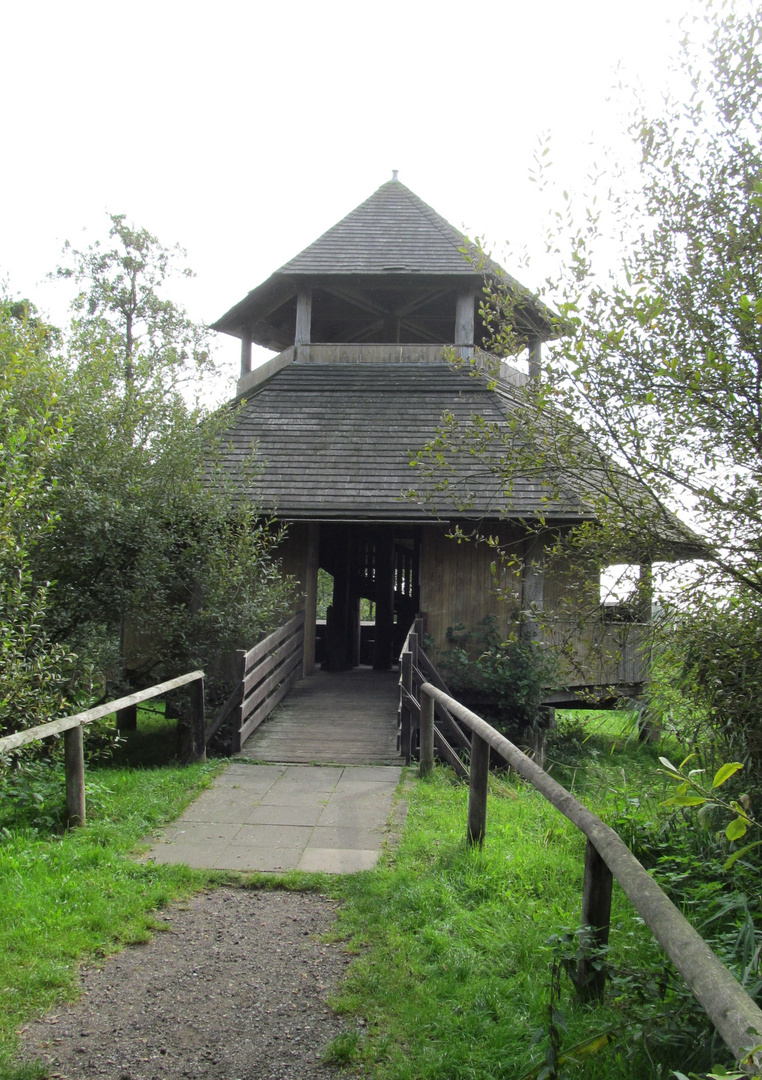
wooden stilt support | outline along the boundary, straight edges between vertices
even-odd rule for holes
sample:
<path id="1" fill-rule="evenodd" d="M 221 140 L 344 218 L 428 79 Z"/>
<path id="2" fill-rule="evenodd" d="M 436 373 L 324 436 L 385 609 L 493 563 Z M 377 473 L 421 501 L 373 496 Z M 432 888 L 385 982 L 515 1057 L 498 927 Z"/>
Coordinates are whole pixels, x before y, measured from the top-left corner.
<path id="1" fill-rule="evenodd" d="M 206 734 L 204 688 L 204 679 L 199 679 L 189 685 L 191 705 L 191 751 L 190 758 L 192 762 L 202 763 L 206 761 Z"/>
<path id="2" fill-rule="evenodd" d="M 406 765 L 410 765 L 411 757 L 412 719 L 410 707 L 403 703 L 401 714 L 401 745 L 400 750 Z M 406 650 L 401 656 L 401 666 L 400 679 L 405 690 L 412 695 L 412 653 Z"/>
<path id="3" fill-rule="evenodd" d="M 118 731 L 127 731 L 136 730 L 137 726 L 137 705 L 130 705 L 125 708 L 116 711 L 116 727 Z"/>

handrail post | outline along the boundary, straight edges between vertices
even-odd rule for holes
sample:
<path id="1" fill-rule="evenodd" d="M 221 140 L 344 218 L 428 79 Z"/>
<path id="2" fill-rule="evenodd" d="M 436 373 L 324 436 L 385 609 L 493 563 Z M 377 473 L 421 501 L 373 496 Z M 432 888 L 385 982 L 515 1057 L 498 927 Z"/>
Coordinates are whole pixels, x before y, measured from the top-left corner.
<path id="1" fill-rule="evenodd" d="M 236 678 L 241 686 L 241 706 L 234 711 L 231 738 L 231 755 L 240 752 L 241 748 L 241 737 L 242 715 L 244 692 L 243 684 L 245 679 L 246 657 L 247 653 L 245 649 L 240 649 L 236 651 Z"/>
<path id="2" fill-rule="evenodd" d="M 421 691 L 420 738 L 420 752 L 419 775 L 424 778 L 433 770 L 434 760 L 434 714 L 435 710 L 434 699 L 427 693 Z"/>
<path id="3" fill-rule="evenodd" d="M 405 701 L 403 696 L 401 711 L 401 753 L 407 766 L 411 764 L 412 718 L 410 708 Z M 401 655 L 401 682 L 404 689 L 412 695 L 412 653 L 406 649 Z"/>
<path id="4" fill-rule="evenodd" d="M 575 982 L 579 994 L 584 997 L 602 999 L 604 991 L 606 978 L 605 966 L 599 965 L 597 969 L 591 962 L 596 953 L 600 954 L 608 944 L 611 914 L 613 874 L 589 838 L 586 845 L 581 920 L 582 927 L 589 927 L 592 932 L 592 951 L 582 949 L 578 957 Z"/>
<path id="5" fill-rule="evenodd" d="M 421 694 L 420 685 L 416 685 L 415 670 L 419 665 L 418 652 L 418 636 L 411 631 L 408 636 L 408 643 L 410 654 L 411 671 L 410 680 L 410 693 L 420 706 L 421 702 Z M 413 755 L 413 749 L 416 744 L 416 733 L 420 734 L 420 713 L 411 712 L 410 720 L 411 732 L 410 738 L 411 758 Z"/>
<path id="6" fill-rule="evenodd" d="M 117 731 L 137 730 L 137 705 L 130 705 L 122 709 L 116 711 L 116 727 Z"/>
<path id="7" fill-rule="evenodd" d="M 204 679 L 200 678 L 189 685 L 191 704 L 191 760 L 198 763 L 204 763 L 206 759 L 206 735 L 204 689 Z"/>
<path id="8" fill-rule="evenodd" d="M 67 819 L 70 827 L 80 826 L 85 824 L 86 817 L 83 730 L 82 726 L 78 724 L 64 732 L 64 753 Z"/>
<path id="9" fill-rule="evenodd" d="M 470 845 L 482 845 L 485 838 L 490 747 L 488 743 L 472 731 L 468 815 L 467 840 Z"/>

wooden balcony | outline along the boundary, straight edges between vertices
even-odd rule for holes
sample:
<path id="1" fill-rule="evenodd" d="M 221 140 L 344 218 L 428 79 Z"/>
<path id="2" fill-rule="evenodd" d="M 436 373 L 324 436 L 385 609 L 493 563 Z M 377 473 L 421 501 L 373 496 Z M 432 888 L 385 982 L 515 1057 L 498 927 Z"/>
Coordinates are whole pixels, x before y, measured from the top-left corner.
<path id="1" fill-rule="evenodd" d="M 555 650 L 560 662 L 559 688 L 551 691 L 545 699 L 547 704 L 556 704 L 578 702 L 592 705 L 619 696 L 637 696 L 648 679 L 651 663 L 652 627 L 647 623 L 620 621 L 589 620 L 582 626 L 571 620 L 560 620 L 553 622 L 545 622 L 539 635 L 539 640 Z"/>
<path id="2" fill-rule="evenodd" d="M 461 346 L 433 344 L 351 343 L 310 343 L 291 346 L 253 370 L 244 374 L 238 382 L 237 393 L 242 394 L 250 391 L 293 362 L 317 364 L 429 364 L 440 363 L 447 355 L 467 362 L 474 359 L 477 365 L 482 367 L 491 374 L 496 374 L 498 365 L 500 378 L 514 385 L 521 386 L 526 384 L 528 376 L 512 364 L 498 359 L 471 346 Z"/>

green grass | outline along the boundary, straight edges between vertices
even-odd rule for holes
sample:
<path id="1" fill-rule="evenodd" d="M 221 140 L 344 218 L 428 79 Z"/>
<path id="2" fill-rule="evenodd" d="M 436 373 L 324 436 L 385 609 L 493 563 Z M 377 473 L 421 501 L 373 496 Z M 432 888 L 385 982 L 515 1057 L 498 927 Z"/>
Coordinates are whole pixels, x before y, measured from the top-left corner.
<path id="1" fill-rule="evenodd" d="M 485 846 L 480 850 L 465 845 L 467 788 L 443 768 L 424 783 L 413 779 L 405 793 L 410 811 L 402 840 L 378 870 L 345 878 L 301 875 L 251 877 L 254 884 L 297 889 L 319 887 L 343 899 L 336 933 L 356 956 L 335 1006 L 358 1022 L 328 1049 L 326 1060 L 354 1068 L 364 1065 L 379 1080 L 452 1080 L 537 1077 L 549 1046 L 551 970 L 576 953 L 585 839 L 531 788 L 510 775 L 492 778 Z M 174 761 L 174 723 L 147 713 L 110 758 L 88 768 L 88 826 L 70 833 L 63 829 L 63 777 L 60 765 L 30 765 L 20 781 L 0 780 L 0 1080 L 31 1080 L 35 1070 L 20 1072 L 12 1065 L 18 1025 L 76 993 L 78 964 L 147 937 L 156 927 L 155 912 L 174 900 L 236 876 L 145 864 L 134 857 L 140 841 L 177 814 L 212 777 L 217 765 L 180 768 Z M 565 975 L 556 994 L 554 1023 L 563 1017 L 562 1051 L 605 1035 L 594 1053 L 579 1053 L 581 1065 L 559 1064 L 557 1075 L 590 1080 L 641 1080 L 670 1075 L 670 1066 L 698 1070 L 685 1047 L 685 1031 L 697 1050 L 704 1048 L 705 1028 L 683 992 L 670 988 L 662 953 L 615 888 L 610 959 L 617 973 L 604 1006 L 581 1005 Z M 702 886 L 710 901 L 717 883 L 699 881 L 707 854 L 691 847 L 676 822 L 664 834 L 663 781 L 658 772 L 658 748 L 628 737 L 622 716 L 583 713 L 564 718 L 547 757 L 551 773 L 618 829 L 686 906 L 694 905 Z M 136 767 L 141 759 L 158 763 L 150 768 Z"/>
<path id="2" fill-rule="evenodd" d="M 72 832 L 63 829 L 64 785 L 62 766 L 55 763 L 34 763 L 12 778 L 7 772 L 0 786 L 0 1076 L 16 1075 L 10 1064 L 16 1045 L 16 1029 L 26 1019 L 75 994 L 77 969 L 82 959 L 100 957 L 130 942 L 144 941 L 157 925 L 152 913 L 178 898 L 190 895 L 208 882 L 211 876 L 179 866 L 153 866 L 134 859 L 135 846 L 155 828 L 177 815 L 203 786 L 207 786 L 219 765 L 138 769 L 112 764 L 86 770 L 88 825 Z"/>
<path id="3" fill-rule="evenodd" d="M 337 1060 L 361 1062 L 383 1080 L 482 1080 L 539 1076 L 547 1054 L 552 964 L 576 956 L 585 838 L 530 787 L 517 779 L 493 780 L 488 809 L 487 838 L 481 851 L 465 844 L 467 789 L 447 770 L 438 767 L 428 781 L 414 783 L 409 793 L 409 818 L 402 843 L 380 871 L 345 879 L 338 884 L 344 898 L 339 931 L 358 955 L 336 1007 L 364 1019 L 360 1037 L 337 1046 Z M 588 1080 L 638 1080 L 670 1074 L 668 1066 L 687 1068 L 692 1050 L 685 1038 L 701 1049 L 706 1026 L 681 987 L 670 989 L 663 955 L 622 894 L 615 889 L 609 959 L 617 972 L 604 1005 L 580 1004 L 569 979 L 563 976 L 554 1008 L 563 1021 L 562 1049 L 583 1045 L 578 1064 L 560 1064 L 558 1074 Z M 621 722 L 614 732 L 586 733 L 584 745 L 569 739 L 553 766 L 562 782 L 574 778 L 578 794 L 597 811 L 616 818 L 636 799 L 638 812 L 654 810 L 661 782 L 655 771 L 655 749 L 622 738 Z M 642 798 L 644 777 L 656 791 L 652 800 Z M 604 1034 L 594 1052 L 584 1052 L 584 1044 Z"/>

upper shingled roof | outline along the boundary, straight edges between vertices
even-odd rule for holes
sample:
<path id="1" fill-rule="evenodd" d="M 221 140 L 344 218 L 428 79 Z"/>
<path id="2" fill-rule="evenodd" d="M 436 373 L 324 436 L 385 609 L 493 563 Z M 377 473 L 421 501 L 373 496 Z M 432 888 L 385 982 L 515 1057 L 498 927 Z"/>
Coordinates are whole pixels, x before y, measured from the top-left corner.
<path id="1" fill-rule="evenodd" d="M 478 274 L 463 256 L 464 236 L 401 182 L 395 179 L 384 184 L 360 205 L 295 257 L 281 267 L 278 274 L 414 273 L 459 275 Z"/>

